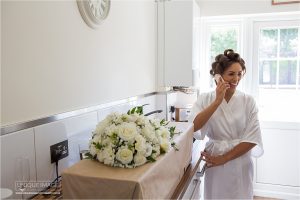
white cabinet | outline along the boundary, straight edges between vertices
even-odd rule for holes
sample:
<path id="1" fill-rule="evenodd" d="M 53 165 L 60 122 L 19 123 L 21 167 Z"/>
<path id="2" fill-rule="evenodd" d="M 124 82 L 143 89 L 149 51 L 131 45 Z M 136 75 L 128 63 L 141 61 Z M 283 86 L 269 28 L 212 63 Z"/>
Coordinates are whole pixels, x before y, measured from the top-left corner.
<path id="1" fill-rule="evenodd" d="M 255 195 L 287 199 L 296 199 L 300 198 L 300 131 L 299 126 L 295 125 L 289 127 L 284 123 L 277 122 L 279 123 L 262 123 L 262 136 L 264 148 L 264 155 L 256 160 L 256 172 L 254 190 L 255 188 Z M 281 123 L 283 126 L 277 128 Z"/>
<path id="2" fill-rule="evenodd" d="M 196 36 L 200 36 L 196 32 L 196 18 L 199 13 L 199 7 L 194 0 L 173 0 L 169 1 L 162 1 L 158 2 L 158 75 L 158 87 L 179 86 L 193 86 L 193 69 L 197 68 L 197 62 L 193 54 L 197 48 Z"/>
<path id="3" fill-rule="evenodd" d="M 17 182 L 18 177 L 16 177 L 16 162 L 17 158 L 24 157 L 28 157 L 30 164 L 30 181 L 36 181 L 35 155 L 34 142 L 34 134 L 33 129 L 28 129 L 20 131 L 10 134 L 1 136 L 1 188 L 7 188 L 13 191 L 11 198 L 18 199 L 22 198 L 20 194 L 16 194 L 16 192 L 21 192 L 15 190 L 15 186 Z M 27 198 L 31 195 L 23 195 Z"/>

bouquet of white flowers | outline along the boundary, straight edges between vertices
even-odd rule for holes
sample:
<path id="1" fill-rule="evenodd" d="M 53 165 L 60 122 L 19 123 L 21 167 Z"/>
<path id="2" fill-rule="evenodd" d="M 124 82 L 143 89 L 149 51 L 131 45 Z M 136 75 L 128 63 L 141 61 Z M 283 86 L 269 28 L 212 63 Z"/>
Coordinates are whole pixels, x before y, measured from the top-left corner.
<path id="1" fill-rule="evenodd" d="M 88 157 L 96 160 L 110 166 L 126 168 L 133 168 L 144 164 L 147 162 L 153 162 L 160 154 L 168 152 L 171 146 L 177 150 L 176 146 L 172 139 L 175 133 L 175 127 L 167 127 L 168 123 L 164 120 L 150 119 L 143 115 L 143 106 L 138 106 L 128 111 L 127 114 L 122 114 L 114 113 L 109 115 L 96 126 L 89 144 L 89 153 L 86 153 Z"/>

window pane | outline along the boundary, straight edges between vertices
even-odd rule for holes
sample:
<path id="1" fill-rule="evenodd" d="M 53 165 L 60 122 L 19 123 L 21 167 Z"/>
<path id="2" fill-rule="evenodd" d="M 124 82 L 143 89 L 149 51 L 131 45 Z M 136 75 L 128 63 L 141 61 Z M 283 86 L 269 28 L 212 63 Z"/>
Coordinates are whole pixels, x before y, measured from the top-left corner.
<path id="1" fill-rule="evenodd" d="M 238 50 L 237 47 L 238 27 L 212 27 L 211 30 L 211 61 L 214 61 L 215 56 L 224 52 L 225 49 L 232 49 L 236 51 Z"/>
<path id="2" fill-rule="evenodd" d="M 294 85 L 296 84 L 297 68 L 297 62 L 295 61 L 288 60 L 284 61 L 280 61 L 279 64 L 279 84 L 284 85 Z"/>
<path id="3" fill-rule="evenodd" d="M 277 56 L 277 46 L 278 30 L 276 29 L 267 29 L 265 30 L 261 30 L 260 39 L 260 45 L 259 52 L 260 58 L 276 58 Z"/>
<path id="4" fill-rule="evenodd" d="M 261 61 L 259 65 L 259 84 L 262 85 L 267 85 L 271 87 L 271 88 L 275 88 L 276 84 L 276 77 L 277 73 L 276 66 L 276 61 Z"/>
<path id="5" fill-rule="evenodd" d="M 300 77 L 298 78 L 299 73 L 300 70 L 297 62 L 299 53 L 299 40 L 298 36 L 299 32 L 299 28 L 295 27 L 288 27 L 285 26 L 281 27 L 266 27 L 259 30 L 258 60 L 259 58 L 259 97 L 258 99 L 260 111 L 260 117 L 262 120 L 273 121 L 295 121 L 299 122 L 298 112 L 294 112 L 297 107 L 300 97 L 299 83 Z M 285 106 L 277 106 L 284 102 Z"/>
<path id="6" fill-rule="evenodd" d="M 288 29 L 280 29 L 280 57 L 296 57 L 297 55 L 298 30 L 297 28 L 290 28 Z"/>

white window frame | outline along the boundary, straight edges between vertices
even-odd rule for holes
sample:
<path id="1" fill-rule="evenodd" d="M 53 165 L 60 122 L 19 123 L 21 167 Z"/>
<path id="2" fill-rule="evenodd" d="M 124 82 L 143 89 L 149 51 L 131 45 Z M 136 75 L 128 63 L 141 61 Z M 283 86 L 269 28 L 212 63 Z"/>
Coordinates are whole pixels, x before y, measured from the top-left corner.
<path id="1" fill-rule="evenodd" d="M 258 71 L 259 61 L 258 54 L 259 52 L 257 51 L 259 43 L 258 44 L 259 39 L 259 35 L 260 29 L 264 28 L 273 27 L 279 28 L 283 28 L 300 27 L 300 20 L 297 20 L 289 19 L 287 20 L 265 21 L 258 21 L 254 22 L 253 31 L 253 35 L 254 40 L 253 45 L 254 43 L 253 50 L 253 67 L 254 65 L 256 69 L 255 74 L 255 83 L 257 83 L 257 87 L 255 88 L 259 88 L 259 80 Z M 298 66 L 299 58 L 299 52 L 300 50 L 298 50 L 297 60 L 297 64 Z M 300 42 L 300 30 L 298 33 L 298 39 Z M 298 84 L 299 77 L 297 77 L 296 80 L 296 84 Z M 297 88 L 296 86 L 296 90 L 299 89 L 299 84 Z M 300 45 L 298 45 L 298 49 L 299 47 Z M 256 92 L 258 93 L 258 89 Z M 299 68 L 296 69 L 299 70 Z"/>
<path id="2" fill-rule="evenodd" d="M 204 52 L 200 54 L 200 67 L 201 65 L 200 72 L 200 84 L 199 88 L 201 92 L 204 92 L 211 89 L 209 86 L 209 80 L 210 78 L 209 73 L 210 68 L 211 70 L 210 52 L 211 48 L 210 50 L 211 43 L 210 45 L 211 29 L 212 27 L 221 26 L 237 26 L 238 28 L 238 32 L 237 51 L 241 54 L 239 55 L 243 55 L 243 49 L 242 42 L 244 37 L 243 26 L 243 20 L 240 18 L 232 17 L 234 18 L 221 18 L 215 17 L 217 18 L 202 18 L 200 21 L 200 28 L 202 36 L 200 40 L 200 52 Z"/>

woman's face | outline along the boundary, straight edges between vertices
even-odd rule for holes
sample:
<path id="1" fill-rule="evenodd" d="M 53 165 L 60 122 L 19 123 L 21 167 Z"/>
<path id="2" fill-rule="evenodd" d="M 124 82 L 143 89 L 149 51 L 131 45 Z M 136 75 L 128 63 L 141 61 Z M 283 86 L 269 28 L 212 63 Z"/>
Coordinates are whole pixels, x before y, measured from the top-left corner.
<path id="1" fill-rule="evenodd" d="M 224 72 L 222 75 L 222 79 L 223 78 L 225 82 L 228 82 L 230 86 L 229 90 L 235 90 L 238 85 L 240 80 L 241 80 L 243 75 L 243 71 L 241 65 L 238 63 L 234 63 L 228 67 Z"/>

